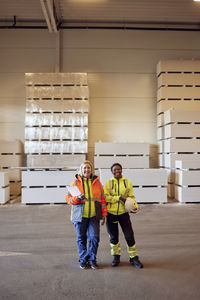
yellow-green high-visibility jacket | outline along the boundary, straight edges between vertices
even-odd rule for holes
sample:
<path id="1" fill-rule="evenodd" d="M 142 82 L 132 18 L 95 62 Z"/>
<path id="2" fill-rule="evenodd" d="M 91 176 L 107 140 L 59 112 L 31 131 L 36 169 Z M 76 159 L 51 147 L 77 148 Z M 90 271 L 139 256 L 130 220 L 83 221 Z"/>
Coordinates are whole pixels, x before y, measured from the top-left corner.
<path id="1" fill-rule="evenodd" d="M 119 215 L 125 213 L 125 208 L 124 203 L 119 200 L 120 196 L 124 198 L 130 197 L 134 197 L 132 184 L 131 181 L 122 176 L 119 180 L 115 178 L 114 177 L 107 181 L 105 185 L 104 191 L 104 195 L 107 205 L 107 211 L 112 214 L 117 215 Z"/>

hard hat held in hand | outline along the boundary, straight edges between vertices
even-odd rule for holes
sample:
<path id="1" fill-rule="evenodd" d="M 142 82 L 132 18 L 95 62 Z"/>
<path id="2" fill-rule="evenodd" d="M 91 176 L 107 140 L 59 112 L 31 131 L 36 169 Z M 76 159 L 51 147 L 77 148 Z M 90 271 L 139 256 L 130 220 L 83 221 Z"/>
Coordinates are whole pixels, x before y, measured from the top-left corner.
<path id="1" fill-rule="evenodd" d="M 129 196 L 126 200 L 125 205 L 125 211 L 131 213 L 136 213 L 138 210 L 138 205 L 135 199 L 130 197 Z"/>

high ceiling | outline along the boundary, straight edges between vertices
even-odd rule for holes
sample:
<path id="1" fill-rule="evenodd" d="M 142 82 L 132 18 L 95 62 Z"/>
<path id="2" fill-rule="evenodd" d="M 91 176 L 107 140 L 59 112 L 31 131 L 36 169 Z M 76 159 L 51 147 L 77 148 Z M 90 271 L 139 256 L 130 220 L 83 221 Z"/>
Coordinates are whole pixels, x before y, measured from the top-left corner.
<path id="1" fill-rule="evenodd" d="M 200 2 L 195 2 L 192 0 L 0 0 L 0 28 L 27 27 L 39 27 L 47 26 L 47 20 L 44 11 L 44 6 L 52 5 L 53 1 L 53 12 L 57 27 L 66 28 L 72 26 L 85 26 L 90 27 L 94 26 L 103 27 L 125 27 L 142 26 L 146 28 L 156 27 L 157 29 L 162 28 L 176 28 L 200 30 Z"/>

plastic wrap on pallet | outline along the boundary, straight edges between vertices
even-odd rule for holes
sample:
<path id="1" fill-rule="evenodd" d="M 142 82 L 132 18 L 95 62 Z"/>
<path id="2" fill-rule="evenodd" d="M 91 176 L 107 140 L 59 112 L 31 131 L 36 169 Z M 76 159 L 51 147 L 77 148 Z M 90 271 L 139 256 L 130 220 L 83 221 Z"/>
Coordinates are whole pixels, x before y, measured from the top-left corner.
<path id="1" fill-rule="evenodd" d="M 77 112 L 82 113 L 88 113 L 89 111 L 89 104 L 88 100 L 27 100 L 26 103 L 26 112 L 29 113 L 33 113 L 52 112 L 69 112 L 73 113 Z"/>
<path id="2" fill-rule="evenodd" d="M 25 153 L 87 153 L 87 141 L 60 141 L 56 142 L 48 141 L 25 141 Z"/>
<path id="3" fill-rule="evenodd" d="M 25 153 L 30 154 L 62 154 L 83 153 L 87 153 L 88 123 L 89 101 L 88 102 L 89 92 L 87 84 L 87 73 L 27 73 L 25 77 L 26 85 L 26 117 L 25 122 L 26 126 L 25 131 Z"/>
<path id="4" fill-rule="evenodd" d="M 77 114 L 75 113 L 50 113 L 44 114 L 46 113 L 39 113 L 35 114 L 33 113 L 27 113 L 25 117 L 25 125 L 30 127 L 33 126 L 45 126 L 49 125 L 54 126 L 60 125 L 58 126 L 87 126 L 88 124 L 88 114 L 86 113 Z"/>
<path id="5" fill-rule="evenodd" d="M 88 138 L 88 128 L 86 127 L 28 127 L 26 128 L 25 129 L 25 139 L 28 140 L 37 140 L 46 139 L 50 140 L 57 139 L 61 140 L 66 139 L 75 139 L 84 140 Z"/>
<path id="6" fill-rule="evenodd" d="M 72 138 L 75 139 L 85 140 L 88 139 L 88 128 L 86 127 L 73 127 L 72 134 L 73 135 Z"/>
<path id="7" fill-rule="evenodd" d="M 73 141 L 72 146 L 72 153 L 87 153 L 88 149 L 88 142 L 86 141 Z"/>
<path id="8" fill-rule="evenodd" d="M 39 99 L 58 98 L 70 98 L 74 99 L 79 98 L 83 99 L 89 97 L 89 91 L 87 86 L 26 86 L 26 97 L 29 99 Z"/>
<path id="9" fill-rule="evenodd" d="M 44 84 L 51 84 L 53 81 L 53 75 L 55 74 L 49 73 L 26 73 L 25 76 L 25 84 L 27 85 Z"/>
<path id="10" fill-rule="evenodd" d="M 25 76 L 25 84 L 28 85 L 36 85 L 41 84 L 39 85 L 46 84 L 61 84 L 59 83 L 66 84 L 86 85 L 87 85 L 87 74 L 85 73 L 26 73 Z"/>
<path id="11" fill-rule="evenodd" d="M 27 155 L 27 166 L 30 167 L 54 167 L 52 166 L 59 167 L 66 167 L 70 168 L 73 167 L 78 168 L 80 165 L 86 158 L 85 154 L 74 155 L 70 154 L 71 155 Z"/>

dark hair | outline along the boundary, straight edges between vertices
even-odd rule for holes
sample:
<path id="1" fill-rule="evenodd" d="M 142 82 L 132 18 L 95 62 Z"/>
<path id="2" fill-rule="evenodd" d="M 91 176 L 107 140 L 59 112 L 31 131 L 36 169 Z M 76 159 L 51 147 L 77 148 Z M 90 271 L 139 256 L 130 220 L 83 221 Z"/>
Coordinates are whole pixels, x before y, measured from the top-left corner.
<path id="1" fill-rule="evenodd" d="M 117 163 L 114 163 L 111 167 L 111 171 L 112 173 L 112 169 L 116 166 L 119 166 L 122 170 L 122 168 L 121 164 Z"/>

